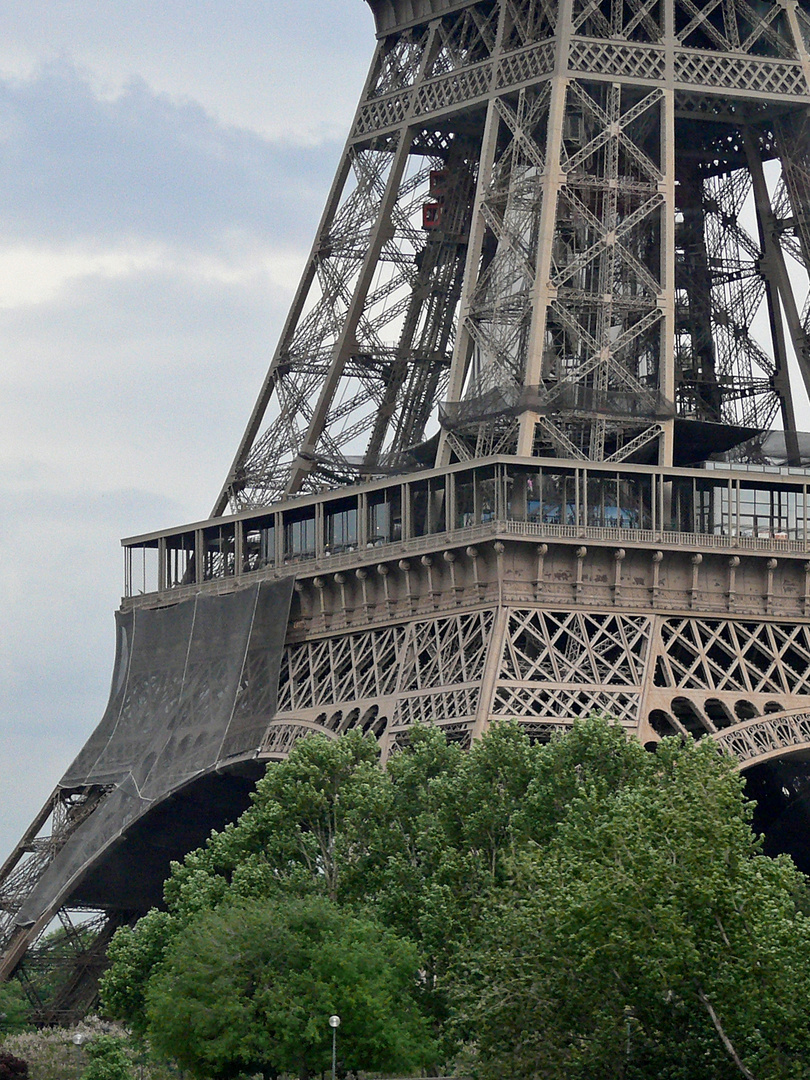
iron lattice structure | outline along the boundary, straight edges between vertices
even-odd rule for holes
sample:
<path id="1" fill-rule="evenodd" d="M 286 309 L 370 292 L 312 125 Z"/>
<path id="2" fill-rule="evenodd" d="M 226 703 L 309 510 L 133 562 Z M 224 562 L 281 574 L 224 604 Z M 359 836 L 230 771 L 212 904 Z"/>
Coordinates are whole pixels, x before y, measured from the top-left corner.
<path id="1" fill-rule="evenodd" d="M 109 933 L 157 900 L 167 864 L 239 812 L 260 769 L 312 731 L 335 737 L 357 726 L 377 737 L 384 757 L 398 750 L 416 721 L 442 725 L 449 737 L 466 744 L 498 719 L 514 718 L 540 740 L 596 708 L 650 743 L 666 734 L 715 739 L 746 769 L 770 843 L 810 866 L 806 815 L 810 745 L 810 441 L 796 431 L 810 384 L 810 3 L 779 0 L 369 0 L 377 24 L 377 48 L 305 270 L 251 419 L 209 520 L 125 540 L 126 580 L 112 693 L 104 718 L 0 873 L 0 977 L 16 973 L 34 987 L 41 935 L 57 915 L 62 921 L 64 979 L 56 996 L 38 1004 L 43 1021 L 69 1017 L 91 1000 Z"/>

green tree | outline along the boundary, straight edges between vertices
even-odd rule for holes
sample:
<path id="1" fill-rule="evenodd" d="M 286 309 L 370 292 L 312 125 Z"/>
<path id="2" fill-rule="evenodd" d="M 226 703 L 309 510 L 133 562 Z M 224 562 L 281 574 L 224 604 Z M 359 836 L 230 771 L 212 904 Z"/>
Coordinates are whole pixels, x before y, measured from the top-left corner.
<path id="1" fill-rule="evenodd" d="M 803 909 L 807 902 L 805 881 L 788 859 L 763 858 L 750 828 L 750 808 L 731 760 L 721 757 L 711 742 L 684 745 L 674 740 L 663 743 L 655 756 L 630 750 L 630 768 L 617 769 L 610 784 L 604 762 L 595 778 L 586 764 L 559 774 L 571 790 L 559 824 L 547 844 L 521 853 L 511 887 L 502 893 L 488 938 L 462 960 L 457 985 L 459 1008 L 468 1030 L 476 1032 L 479 1076 L 524 1078 L 604 1076 L 669 1080 L 779 1080 L 806 1076 L 810 1049 L 810 925 Z M 567 756 L 582 732 L 548 750 L 546 767 Z"/>
<path id="2" fill-rule="evenodd" d="M 126 1039 L 112 1035 L 99 1035 L 88 1041 L 85 1052 L 89 1062 L 82 1075 L 82 1080 L 132 1080 L 132 1070 Z"/>
<path id="3" fill-rule="evenodd" d="M 502 1071 L 526 1077 L 606 1075 L 707 1078 L 744 1075 L 776 1080 L 802 1074 L 799 1063 L 808 1050 L 807 1023 L 799 1003 L 807 999 L 806 885 L 789 861 L 764 859 L 753 836 L 741 778 L 710 742 L 697 746 L 665 741 L 654 756 L 606 719 L 593 716 L 547 746 L 531 745 L 516 724 L 497 724 L 466 753 L 447 743 L 438 728 L 414 727 L 408 745 L 380 769 L 373 741 L 353 732 L 337 741 L 315 736 L 300 741 L 287 760 L 270 766 L 246 815 L 175 867 L 165 887 L 167 912 L 154 912 L 114 938 L 102 994 L 108 1010 L 145 1035 L 159 1019 L 147 1005 L 187 939 L 208 917 L 255 904 L 279 911 L 292 902 L 324 902 L 352 917 L 361 910 L 417 949 L 421 981 L 417 996 L 447 1061 L 460 1043 L 477 1043 L 477 1067 L 483 1077 Z"/>
<path id="4" fill-rule="evenodd" d="M 389 820 L 385 805 L 390 784 L 385 773 L 379 768 L 377 742 L 354 731 L 338 740 L 315 737 L 300 741 L 289 758 L 270 767 L 254 793 L 252 805 L 235 824 L 213 834 L 205 846 L 189 853 L 182 863 L 175 863 L 164 888 L 166 911 L 151 911 L 134 926 L 117 930 L 107 952 L 111 964 L 101 981 L 101 998 L 107 1014 L 125 1021 L 140 1038 L 147 1034 L 146 993 L 170 945 L 197 916 L 243 900 L 340 895 L 341 899 L 361 897 L 363 874 L 352 871 L 353 864 L 367 859 L 364 847 L 354 839 L 362 834 L 362 820 Z M 344 883 L 353 874 L 353 887 L 347 890 Z"/>
<path id="5" fill-rule="evenodd" d="M 388 1072 L 418 1067 L 430 1061 L 435 1049 L 426 1021 L 419 1008 L 418 954 L 415 947 L 366 917 L 353 915 L 324 896 L 273 902 L 247 902 L 198 915 L 173 942 L 148 990 L 149 1033 L 153 1044 L 198 1077 L 226 1078 L 259 1071 L 267 1078 L 294 1072 L 304 1079 L 330 1067 L 331 1039 L 328 1016 L 340 1015 L 339 1054 L 342 1070 L 373 1069 Z"/>
<path id="6" fill-rule="evenodd" d="M 0 1041 L 11 1035 L 31 1028 L 31 1006 L 19 982 L 15 979 L 0 985 Z"/>
<path id="7" fill-rule="evenodd" d="M 287 760 L 271 765 L 255 791 L 252 805 L 236 823 L 213 835 L 204 847 L 188 855 L 182 864 L 175 864 L 165 887 L 166 906 L 182 921 L 194 913 L 216 907 L 223 898 L 235 895 L 249 898 L 277 892 L 326 895 L 335 900 L 345 896 L 344 879 L 354 863 L 365 859 L 365 846 L 356 843 L 370 820 L 386 820 L 389 785 L 385 772 L 379 767 L 377 742 L 353 730 L 337 740 L 316 736 L 300 741 Z"/>
<path id="8" fill-rule="evenodd" d="M 116 931 L 107 950 L 109 965 L 100 982 L 100 994 L 107 1014 L 124 1021 L 136 1037 L 143 1038 L 149 1026 L 146 1014 L 146 993 L 150 979 L 157 973 L 166 950 L 177 930 L 178 920 L 168 912 L 152 909 L 147 915 L 140 919 L 135 927 L 123 926 Z"/>

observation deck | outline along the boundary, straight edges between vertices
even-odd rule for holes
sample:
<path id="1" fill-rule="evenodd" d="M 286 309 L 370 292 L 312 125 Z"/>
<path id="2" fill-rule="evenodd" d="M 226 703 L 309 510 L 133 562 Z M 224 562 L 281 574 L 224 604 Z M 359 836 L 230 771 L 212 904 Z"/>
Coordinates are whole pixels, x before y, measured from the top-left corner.
<path id="1" fill-rule="evenodd" d="M 658 550 L 729 553 L 769 560 L 775 553 L 798 563 L 810 555 L 809 503 L 810 468 L 705 462 L 700 468 L 562 462 L 558 459 L 517 458 L 509 454 L 412 473 L 329 492 L 288 499 L 275 505 L 128 538 L 122 541 L 125 553 L 123 608 L 162 606 L 201 592 L 229 592 L 259 578 L 310 577 L 368 565 L 387 564 L 435 550 L 452 550 L 494 539 L 612 547 L 618 544 Z"/>

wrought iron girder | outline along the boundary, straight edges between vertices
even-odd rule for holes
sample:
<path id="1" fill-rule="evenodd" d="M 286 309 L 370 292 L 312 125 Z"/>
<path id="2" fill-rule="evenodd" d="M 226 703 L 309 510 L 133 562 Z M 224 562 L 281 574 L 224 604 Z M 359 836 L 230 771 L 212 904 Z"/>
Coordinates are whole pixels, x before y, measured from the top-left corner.
<path id="1" fill-rule="evenodd" d="M 494 48 L 499 11 L 498 4 L 487 5 L 488 10 L 484 10 L 484 5 L 474 4 L 456 13 L 446 16 L 438 22 L 436 55 L 429 71 L 430 75 L 443 74 L 487 58 Z"/>
<path id="2" fill-rule="evenodd" d="M 661 169 L 641 150 L 627 133 L 626 129 L 650 109 L 660 104 L 664 92 L 656 87 L 622 114 L 616 107 L 614 115 L 609 116 L 593 97 L 576 81 L 572 81 L 569 88 L 572 106 L 574 101 L 589 113 L 600 126 L 597 134 L 576 153 L 565 158 L 565 168 L 568 173 L 574 172 L 598 151 L 608 140 L 616 139 L 624 152 L 630 157 L 651 184 L 661 181 Z"/>
<path id="3" fill-rule="evenodd" d="M 508 23 L 506 30 L 506 40 L 509 46 L 519 48 L 549 37 L 553 34 L 557 18 L 557 5 L 550 0 L 505 0 L 506 16 Z"/>
<path id="4" fill-rule="evenodd" d="M 793 55 L 791 42 L 770 25 L 781 17 L 780 7 L 776 3 L 764 10 L 756 10 L 744 0 L 735 0 L 731 3 L 725 3 L 721 0 L 708 0 L 699 7 L 690 0 L 677 0 L 677 7 L 683 9 L 692 19 L 677 31 L 678 39 L 686 43 L 691 35 L 698 29 L 705 34 L 720 51 L 735 52 L 748 52 L 760 38 L 765 38 L 773 48 L 776 57 Z M 744 42 L 740 40 L 737 21 L 738 11 L 752 28 Z M 710 17 L 718 7 L 723 13 L 724 31 L 720 30 Z"/>
<path id="5" fill-rule="evenodd" d="M 667 163 L 655 128 L 663 121 L 665 84 L 659 4 L 652 0 L 605 5 L 575 1 L 566 19 L 570 42 L 565 125 L 556 160 L 549 160 L 549 110 L 554 90 L 552 53 L 559 45 L 549 34 L 560 13 L 550 4 L 505 0 L 466 6 L 436 19 L 430 47 L 426 24 L 394 32 L 384 42 L 366 93 L 367 103 L 397 102 L 399 132 L 425 109 L 449 109 L 445 121 L 410 129 L 411 153 L 435 155 L 419 169 L 406 171 L 390 211 L 391 236 L 382 243 L 377 264 L 382 271 L 368 292 L 337 385 L 344 398 L 322 414 L 336 429 L 324 441 L 324 457 L 361 450 L 359 436 L 373 431 L 365 460 L 391 463 L 423 424 L 429 393 L 444 385 L 448 349 L 417 346 L 418 336 L 439 334 L 436 297 L 420 305 L 414 300 L 421 285 L 414 261 L 426 238 L 417 221 L 430 173 L 446 168 L 455 140 L 481 128 L 484 115 L 470 104 L 487 97 L 500 123 L 492 166 L 477 199 L 483 241 L 463 317 L 463 349 L 472 348 L 475 387 L 520 386 L 536 285 L 539 222 L 550 169 L 562 170 L 549 269 L 551 291 L 542 306 L 557 321 L 549 327 L 550 345 L 586 383 L 648 387 L 659 377 L 655 326 L 617 346 L 631 320 L 646 319 L 664 304 L 656 239 L 671 208 L 665 201 Z M 749 327 L 766 299 L 760 248 L 738 221 L 745 190 L 728 168 L 745 158 L 738 130 L 743 117 L 765 118 L 757 94 L 783 95 L 782 110 L 799 90 L 799 64 L 780 13 L 756 11 L 747 0 L 673 0 L 676 22 L 675 81 L 692 81 L 706 92 L 677 91 L 681 107 L 691 92 L 697 112 L 713 122 L 690 145 L 705 156 L 703 187 L 709 192 L 712 167 L 727 186 L 717 212 L 707 203 L 701 211 L 708 245 L 716 375 L 728 389 L 721 410 L 724 420 L 752 422 L 772 414 L 774 404 L 764 385 L 777 366 L 766 350 L 750 340 Z M 297 328 L 285 378 L 299 380 L 339 337 L 382 195 L 392 144 L 386 127 L 394 113 L 379 113 L 351 161 L 353 184 L 336 211 L 317 278 L 321 294 Z M 307 425 L 279 422 L 279 438 L 266 440 L 279 464 L 293 460 L 282 439 L 321 422 L 309 400 L 303 405 Z M 725 86 L 753 97 L 720 108 L 715 90 Z M 676 295 L 677 355 L 689 347 L 683 328 L 684 303 Z M 461 287 L 448 259 L 442 272 L 448 297 Z M 403 321 L 414 327 L 413 347 L 391 333 Z M 283 398 L 295 409 L 313 388 L 307 380 L 305 393 L 290 391 Z M 440 335 L 448 348 L 456 335 L 452 314 Z M 560 241 L 565 228 L 581 230 L 567 252 Z M 569 74 L 583 67 L 611 83 Z M 795 251 L 799 225 L 783 241 Z M 377 410 L 378 420 L 369 427 L 361 413 Z M 309 459 L 320 455 L 314 444 L 303 447 Z M 770 144 L 767 127 L 760 130 L 763 147 Z M 407 416 L 396 435 L 395 417 Z M 574 321 L 558 314 L 565 305 Z M 682 290 L 682 269 L 673 288 Z"/>

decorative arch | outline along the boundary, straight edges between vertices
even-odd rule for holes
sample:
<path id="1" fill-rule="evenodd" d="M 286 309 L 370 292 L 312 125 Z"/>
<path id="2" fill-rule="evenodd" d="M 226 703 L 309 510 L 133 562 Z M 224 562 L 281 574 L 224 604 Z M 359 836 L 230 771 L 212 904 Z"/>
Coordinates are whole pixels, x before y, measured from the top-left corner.
<path id="1" fill-rule="evenodd" d="M 810 707 L 798 709 L 772 712 L 738 724 L 711 736 L 721 747 L 737 758 L 741 772 L 772 759 L 805 754 L 810 756 Z"/>

